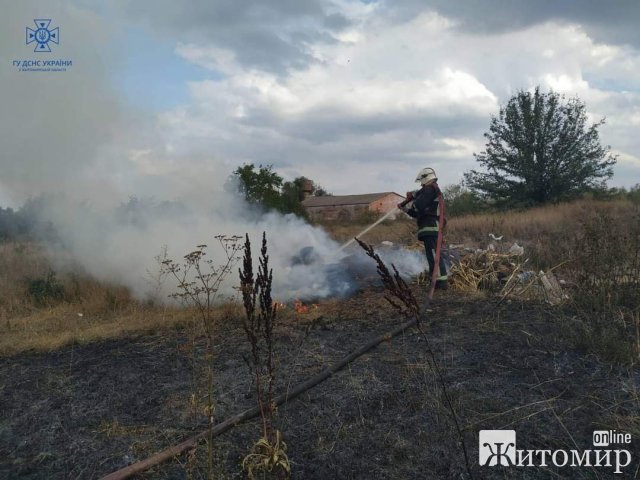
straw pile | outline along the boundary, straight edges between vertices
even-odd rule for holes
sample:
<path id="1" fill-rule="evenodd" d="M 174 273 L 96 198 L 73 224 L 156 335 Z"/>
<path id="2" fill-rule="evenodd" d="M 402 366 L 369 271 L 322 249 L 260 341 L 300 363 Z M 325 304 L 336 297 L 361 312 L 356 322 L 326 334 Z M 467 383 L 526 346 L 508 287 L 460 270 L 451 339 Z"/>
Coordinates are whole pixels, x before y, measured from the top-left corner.
<path id="1" fill-rule="evenodd" d="M 487 290 L 495 293 L 499 293 L 501 297 L 514 296 L 522 298 L 543 300 L 553 305 L 560 304 L 568 298 L 554 274 L 552 269 L 546 272 L 541 271 L 537 274 L 532 271 L 525 271 L 524 267 L 527 262 L 520 255 L 513 253 L 498 253 L 488 250 L 474 252 L 463 257 L 454 264 L 449 275 L 449 282 L 454 289 L 467 292 L 476 292 L 480 290 Z"/>
<path id="2" fill-rule="evenodd" d="M 523 262 L 521 256 L 505 253 L 498 253 L 487 250 L 473 253 L 464 256 L 457 263 L 452 266 L 449 276 L 450 285 L 457 290 L 469 292 L 474 292 L 479 290 L 502 291 L 509 282 L 517 275 L 522 272 Z"/>

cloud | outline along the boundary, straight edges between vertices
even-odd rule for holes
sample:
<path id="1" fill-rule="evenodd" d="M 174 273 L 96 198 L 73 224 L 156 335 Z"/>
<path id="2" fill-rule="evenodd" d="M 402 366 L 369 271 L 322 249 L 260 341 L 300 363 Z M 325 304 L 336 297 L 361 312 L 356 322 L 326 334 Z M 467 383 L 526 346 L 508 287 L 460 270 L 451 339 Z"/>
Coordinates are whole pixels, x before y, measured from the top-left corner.
<path id="1" fill-rule="evenodd" d="M 453 20 L 460 32 L 477 34 L 488 36 L 523 30 L 539 24 L 551 22 L 581 26 L 591 38 L 600 43 L 615 44 L 626 44 L 640 48 L 640 30 L 636 27 L 640 16 L 640 3 L 630 0 L 624 0 L 604 5 L 600 0 L 583 0 L 579 2 L 568 0 L 539 0 L 534 2 L 527 0 L 487 0 L 480 2 L 473 0 L 458 0 L 454 2 L 447 0 L 398 0 L 382 2 L 388 16 L 400 19 L 410 18 L 430 8 Z"/>
<path id="2" fill-rule="evenodd" d="M 153 31 L 159 34 L 166 33 L 174 36 L 178 35 L 185 41 L 197 44 L 208 44 L 234 52 L 237 61 L 246 68 L 254 68 L 273 73 L 283 75 L 290 70 L 302 68 L 315 61 L 311 47 L 318 42 L 336 42 L 335 34 L 350 26 L 350 21 L 334 3 L 317 0 L 300 1 L 294 0 L 276 0 L 265 2 L 250 0 L 221 0 L 212 2 L 208 0 L 167 0 L 151 1 L 129 0 L 121 3 L 120 7 L 126 17 L 143 22 Z"/>
<path id="3" fill-rule="evenodd" d="M 285 76 L 249 67 L 237 61 L 237 52 L 206 45 L 182 44 L 175 51 L 186 59 L 225 74 L 224 78 L 190 83 L 192 104 L 163 114 L 160 121 L 169 129 L 172 145 L 182 152 L 211 150 L 234 162 L 251 161 L 270 163 L 292 175 L 307 174 L 339 193 L 372 190 L 401 190 L 407 179 L 427 163 L 442 169 L 444 182 L 455 182 L 474 162 L 472 154 L 481 150 L 489 118 L 516 90 L 533 88 L 536 84 L 585 99 L 593 120 L 606 116 L 609 120 L 602 130 L 602 140 L 628 153 L 638 149 L 636 140 L 627 130 L 625 118 L 633 118 L 640 101 L 636 96 L 608 86 L 612 76 L 635 88 L 640 70 L 637 52 L 630 47 L 597 43 L 578 25 L 549 21 L 487 35 L 477 32 L 461 32 L 459 21 L 428 9 L 407 19 L 383 19 L 385 5 L 352 11 L 350 27 L 342 32 L 341 43 L 319 43 L 313 48 L 316 61 Z M 337 170 L 344 174 L 338 178 L 333 174 Z"/>
<path id="4" fill-rule="evenodd" d="M 58 77 L 17 76 L 3 66 L 6 102 L 12 114 L 0 119 L 7 134 L 4 176 L 13 191 L 26 193 L 58 184 L 65 190 L 70 177 L 75 189 L 94 192 L 96 185 L 122 197 L 130 194 L 188 196 L 190 179 L 204 186 L 203 174 L 222 178 L 242 162 L 273 163 L 285 176 L 310 175 L 336 193 L 377 190 L 402 190 L 415 171 L 428 163 L 442 170 L 444 183 L 456 181 L 475 163 L 471 153 L 482 149 L 489 118 L 516 90 L 540 85 L 583 98 L 594 120 L 607 116 L 601 139 L 626 155 L 636 156 L 640 148 L 633 132 L 639 106 L 640 58 L 634 46 L 598 41 L 589 23 L 577 18 L 588 14 L 544 5 L 532 15 L 487 6 L 479 10 L 476 2 L 454 9 L 447 3 L 315 1 L 307 2 L 190 2 L 189 9 L 181 2 L 120 2 L 100 13 L 61 2 L 52 11 L 62 22 L 67 38 L 87 37 L 87 42 L 64 42 L 76 60 L 74 71 Z M 211 79 L 189 82 L 190 102 L 153 116 L 126 105 L 109 81 L 121 72 L 119 62 L 126 51 L 113 51 L 112 38 L 125 28 L 136 28 L 175 45 L 175 54 L 211 72 Z M 22 37 L 3 28 L 5 56 L 23 47 Z M 36 2 L 15 7 L 6 18 L 29 18 Z"/>

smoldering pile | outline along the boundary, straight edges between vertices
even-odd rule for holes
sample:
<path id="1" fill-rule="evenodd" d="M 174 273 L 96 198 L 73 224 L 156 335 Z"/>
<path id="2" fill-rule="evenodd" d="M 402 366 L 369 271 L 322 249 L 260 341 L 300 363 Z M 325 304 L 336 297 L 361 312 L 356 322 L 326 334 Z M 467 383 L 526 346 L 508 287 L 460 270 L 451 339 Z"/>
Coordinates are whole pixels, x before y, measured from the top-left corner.
<path id="1" fill-rule="evenodd" d="M 291 258 L 290 267 L 286 273 L 290 277 L 295 277 L 301 272 L 308 272 L 312 271 L 316 273 L 314 288 L 298 295 L 300 299 L 309 301 L 323 297 L 346 297 L 365 287 L 379 284 L 379 278 L 376 271 L 376 264 L 356 245 L 345 251 L 337 251 L 332 255 L 322 255 L 312 246 L 303 247 Z M 375 247 L 377 252 L 385 263 L 389 265 L 393 264 L 404 278 L 409 279 L 417 276 L 428 268 L 425 256 L 420 252 L 403 248 L 390 242 L 385 241 Z"/>

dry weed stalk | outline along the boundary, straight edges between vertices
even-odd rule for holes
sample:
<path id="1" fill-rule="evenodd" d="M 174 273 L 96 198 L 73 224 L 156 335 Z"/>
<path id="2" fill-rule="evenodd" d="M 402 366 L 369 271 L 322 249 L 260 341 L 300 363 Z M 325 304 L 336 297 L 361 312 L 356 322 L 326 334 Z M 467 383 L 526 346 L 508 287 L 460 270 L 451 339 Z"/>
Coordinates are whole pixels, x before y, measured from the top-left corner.
<path id="1" fill-rule="evenodd" d="M 377 268 L 377 272 L 381 279 L 386 292 L 389 292 L 384 297 L 391 306 L 404 316 L 408 318 L 414 318 L 419 322 L 421 318 L 420 311 L 420 307 L 414 295 L 394 265 L 391 264 L 394 272 L 393 276 L 387 267 L 374 250 L 372 246 L 356 238 L 357 243 L 365 250 L 366 254 L 376 262 Z"/>
<path id="2" fill-rule="evenodd" d="M 167 245 L 162 245 L 159 254 L 153 257 L 157 266 L 157 270 L 146 269 L 146 273 L 145 280 L 149 287 L 149 291 L 147 294 L 147 303 L 149 306 L 153 306 L 159 303 L 160 299 L 160 295 L 166 278 L 169 273 L 164 263 L 168 260 L 168 249 Z"/>
<path id="3" fill-rule="evenodd" d="M 470 479 L 474 479 L 472 473 L 465 440 L 442 370 L 432 348 L 427 335 L 421 327 L 421 323 L 423 312 L 411 289 L 401 277 L 395 266 L 392 263 L 393 276 L 372 246 L 356 238 L 359 245 L 365 250 L 366 254 L 376 262 L 378 273 L 388 294 L 385 298 L 399 313 L 409 319 L 414 319 L 418 330 L 425 344 L 427 352 L 431 360 L 433 370 L 437 378 L 448 409 L 460 440 L 464 456 L 466 469 Z"/>
<path id="4" fill-rule="evenodd" d="M 273 418 L 276 412 L 276 405 L 274 401 L 273 389 L 275 378 L 274 339 L 274 329 L 277 313 L 277 304 L 274 303 L 271 295 L 273 272 L 269 269 L 266 234 L 263 233 L 258 270 L 254 279 L 251 245 L 248 234 L 246 235 L 242 267 L 239 271 L 240 285 L 245 313 L 243 327 L 251 348 L 251 355 L 246 360 L 255 382 L 256 396 L 262 424 L 262 436 L 242 462 L 242 466 L 250 478 L 255 478 L 256 473 L 273 473 L 278 478 L 288 478 L 292 472 L 286 452 L 287 447 L 282 438 L 282 433 L 273 427 Z"/>
<path id="5" fill-rule="evenodd" d="M 184 260 L 181 264 L 169 259 L 162 261 L 164 269 L 161 274 L 171 276 L 178 281 L 178 291 L 169 296 L 196 308 L 205 334 L 206 344 L 206 377 L 207 399 L 204 411 L 208 424 L 207 462 L 209 477 L 213 477 L 213 437 L 214 415 L 214 377 L 215 319 L 213 309 L 221 295 L 221 286 L 239 259 L 238 254 L 240 247 L 239 236 L 231 236 L 219 235 L 215 237 L 219 244 L 225 257 L 221 264 L 215 264 L 214 260 L 205 258 L 207 245 L 198 245 L 195 250 L 184 256 Z"/>

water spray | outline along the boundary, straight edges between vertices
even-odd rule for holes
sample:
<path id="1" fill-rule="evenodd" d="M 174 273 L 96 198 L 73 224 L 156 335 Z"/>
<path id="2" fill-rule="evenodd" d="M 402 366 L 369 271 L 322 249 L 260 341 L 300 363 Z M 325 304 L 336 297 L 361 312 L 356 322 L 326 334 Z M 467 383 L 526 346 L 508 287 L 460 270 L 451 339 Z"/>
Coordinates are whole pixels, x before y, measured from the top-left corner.
<path id="1" fill-rule="evenodd" d="M 372 229 L 385 220 L 393 214 L 400 212 L 400 210 L 396 207 L 388 212 L 355 236 L 341 246 L 338 251 L 342 251 L 343 250 L 354 242 L 356 238 L 358 238 L 367 233 Z"/>
<path id="2" fill-rule="evenodd" d="M 414 199 L 409 196 L 404 200 L 395 208 L 386 213 L 386 214 L 377 220 L 354 237 L 345 243 L 339 248 L 339 252 L 343 250 L 348 246 L 354 242 L 356 238 L 358 238 L 368 232 L 393 214 L 399 213 L 403 207 L 404 207 Z"/>

